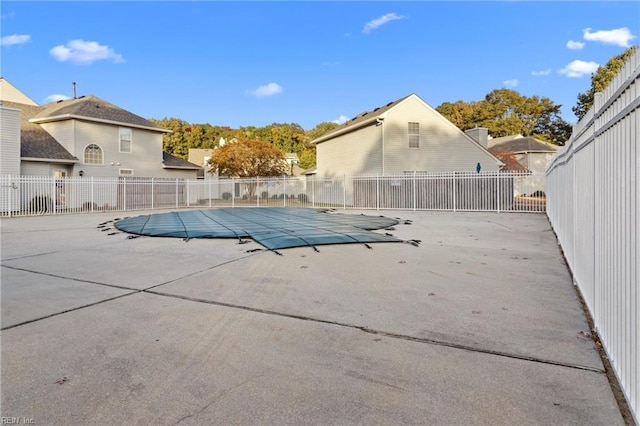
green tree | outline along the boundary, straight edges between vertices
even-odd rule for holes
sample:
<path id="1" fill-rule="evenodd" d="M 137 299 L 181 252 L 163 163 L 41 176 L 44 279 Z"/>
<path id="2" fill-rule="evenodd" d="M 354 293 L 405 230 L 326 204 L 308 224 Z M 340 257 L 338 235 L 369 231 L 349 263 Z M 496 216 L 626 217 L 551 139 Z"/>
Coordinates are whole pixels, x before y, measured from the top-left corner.
<path id="1" fill-rule="evenodd" d="M 217 172 L 221 175 L 235 177 L 282 176 L 286 171 L 286 165 L 284 152 L 270 143 L 262 141 L 258 139 L 238 139 L 227 143 L 223 146 L 215 149 L 209 163 L 211 167 L 211 173 Z"/>
<path id="2" fill-rule="evenodd" d="M 560 105 L 555 105 L 549 98 L 536 96 L 530 97 L 523 96 L 516 91 L 508 89 L 497 89 L 488 93 L 482 101 L 470 102 L 458 101 L 454 103 L 446 102 L 437 107 L 436 110 L 461 129 L 466 130 L 477 126 L 486 127 L 492 137 L 498 137 L 519 134 L 526 136 L 532 136 L 561 145 L 569 138 L 571 131 L 571 126 L 560 117 Z"/>
<path id="3" fill-rule="evenodd" d="M 317 126 L 310 130 L 305 133 L 309 141 L 312 141 L 335 129 L 340 126 L 334 122 L 320 122 Z"/>
<path id="4" fill-rule="evenodd" d="M 638 46 L 632 46 L 620 55 L 615 56 L 609 60 L 605 66 L 599 66 L 595 73 L 591 75 L 591 87 L 585 92 L 578 94 L 577 99 L 577 104 L 572 109 L 578 120 L 582 119 L 593 105 L 595 93 L 602 92 L 608 86 L 611 81 L 620 70 L 631 55 L 637 50 Z"/>
<path id="5" fill-rule="evenodd" d="M 284 152 L 270 143 L 257 139 L 248 139 L 235 139 L 221 147 L 215 149 L 209 163 L 211 167 L 210 173 L 218 172 L 221 175 L 233 177 L 247 177 L 280 176 L 286 173 L 287 169 Z M 257 183 L 254 182 L 244 183 L 249 198 L 254 198 L 257 187 Z"/>

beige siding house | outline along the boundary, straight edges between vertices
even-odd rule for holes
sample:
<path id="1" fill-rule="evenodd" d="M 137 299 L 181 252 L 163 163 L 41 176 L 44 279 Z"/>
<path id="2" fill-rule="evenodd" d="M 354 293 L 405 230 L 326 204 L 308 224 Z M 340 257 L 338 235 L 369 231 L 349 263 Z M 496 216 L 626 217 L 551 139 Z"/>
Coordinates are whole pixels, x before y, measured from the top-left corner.
<path id="1" fill-rule="evenodd" d="M 18 166 L 20 175 L 108 177 L 139 177 L 195 179 L 200 167 L 164 152 L 162 148 L 162 136 L 169 131 L 143 118 L 94 96 L 84 96 L 39 106 L 4 79 L 0 77 L 0 99 L 3 107 L 20 111 L 20 129 L 18 140 L 2 140 L 2 150 L 19 142 L 20 150 Z M 15 173 L 15 167 L 7 167 L 6 175 Z"/>
<path id="2" fill-rule="evenodd" d="M 459 129 L 414 93 L 405 97 L 373 110 L 360 114 L 329 133 L 313 141 L 316 145 L 317 153 L 317 174 L 321 176 L 353 176 L 378 174 L 387 175 L 416 172 L 436 173 L 445 172 L 476 172 L 479 164 L 482 171 L 496 171 L 503 164 L 486 149 L 486 135 L 484 140 L 475 140 L 468 134 Z"/>

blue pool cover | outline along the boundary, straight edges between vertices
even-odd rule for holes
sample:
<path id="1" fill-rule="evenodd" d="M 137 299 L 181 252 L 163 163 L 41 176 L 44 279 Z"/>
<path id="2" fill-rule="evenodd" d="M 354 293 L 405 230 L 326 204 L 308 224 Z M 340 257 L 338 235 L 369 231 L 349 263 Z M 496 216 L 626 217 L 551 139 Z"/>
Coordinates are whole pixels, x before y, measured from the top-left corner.
<path id="1" fill-rule="evenodd" d="M 399 223 L 398 220 L 381 216 L 354 215 L 333 213 L 328 209 L 284 208 L 266 208 L 225 208 L 183 211 L 145 215 L 117 220 L 114 224 L 117 229 L 128 233 L 149 236 L 182 238 L 186 240 L 194 238 L 250 238 L 270 250 L 275 250 L 296 247 L 335 244 L 389 242 L 404 242 L 388 233 L 381 234 L 370 231 L 388 228 Z"/>

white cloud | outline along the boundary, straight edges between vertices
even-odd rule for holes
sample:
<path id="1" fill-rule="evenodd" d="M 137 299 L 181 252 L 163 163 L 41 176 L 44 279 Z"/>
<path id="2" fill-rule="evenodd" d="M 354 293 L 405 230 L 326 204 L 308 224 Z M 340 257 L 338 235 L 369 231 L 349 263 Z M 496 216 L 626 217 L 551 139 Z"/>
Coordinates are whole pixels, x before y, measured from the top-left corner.
<path id="1" fill-rule="evenodd" d="M 263 97 L 275 95 L 283 92 L 283 88 L 278 84 L 273 82 L 265 85 L 261 86 L 256 89 L 252 91 L 247 91 L 247 95 L 248 94 L 258 97 Z"/>
<path id="2" fill-rule="evenodd" d="M 595 72 L 599 68 L 599 64 L 595 62 L 589 62 L 578 60 L 574 60 L 562 69 L 557 72 L 565 76 L 573 78 L 578 78 L 582 77 L 586 75 L 590 75 Z"/>
<path id="3" fill-rule="evenodd" d="M 368 33 L 391 21 L 404 19 L 404 17 L 396 14 L 397 13 L 389 13 L 378 18 L 372 20 L 366 23 L 362 31 L 364 33 Z"/>
<path id="4" fill-rule="evenodd" d="M 519 81 L 516 79 L 511 79 L 503 82 L 503 85 L 507 87 L 515 87 L 518 85 Z"/>
<path id="5" fill-rule="evenodd" d="M 96 61 L 105 60 L 113 60 L 114 63 L 125 62 L 120 54 L 116 53 L 113 49 L 108 46 L 102 45 L 95 41 L 71 40 L 66 46 L 60 45 L 54 47 L 49 52 L 53 57 L 62 62 L 68 61 L 73 63 L 82 64 L 90 64 Z"/>
<path id="6" fill-rule="evenodd" d="M 19 45 L 24 44 L 30 41 L 31 37 L 30 35 L 19 35 L 15 34 L 13 35 L 5 36 L 1 38 L 0 39 L 0 45 L 2 46 L 6 46 Z"/>
<path id="7" fill-rule="evenodd" d="M 48 96 L 44 99 L 43 104 L 44 104 L 52 102 L 56 102 L 62 100 L 66 100 L 71 99 L 70 97 L 65 95 L 59 94 L 53 94 Z"/>
<path id="8" fill-rule="evenodd" d="M 536 71 L 532 71 L 532 73 L 531 74 L 536 77 L 542 76 L 546 76 L 550 74 L 551 73 L 551 69 L 545 69 L 547 70 Z"/>
<path id="9" fill-rule="evenodd" d="M 342 124 L 346 122 L 349 118 L 343 115 L 340 115 L 338 119 L 331 121 L 334 123 L 338 124 Z"/>
<path id="10" fill-rule="evenodd" d="M 566 43 L 566 47 L 569 49 L 574 50 L 580 50 L 585 47 L 585 43 L 577 41 L 570 40 Z"/>
<path id="11" fill-rule="evenodd" d="M 592 32 L 590 27 L 583 30 L 583 36 L 585 40 L 593 41 L 625 47 L 630 47 L 630 40 L 637 38 L 636 36 L 632 34 L 628 28 L 624 27 L 618 29 L 608 30 L 603 30 Z"/>

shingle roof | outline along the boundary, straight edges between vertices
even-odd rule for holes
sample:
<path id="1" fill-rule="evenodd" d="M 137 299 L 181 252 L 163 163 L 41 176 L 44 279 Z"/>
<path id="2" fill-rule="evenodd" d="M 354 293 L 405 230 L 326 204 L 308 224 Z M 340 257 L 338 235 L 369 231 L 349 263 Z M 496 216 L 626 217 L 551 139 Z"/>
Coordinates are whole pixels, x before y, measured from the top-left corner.
<path id="1" fill-rule="evenodd" d="M 521 137 L 492 145 L 489 149 L 490 152 L 499 151 L 508 151 L 513 153 L 536 152 L 556 152 L 559 147 L 555 145 L 542 141 L 532 137 Z"/>
<path id="2" fill-rule="evenodd" d="M 367 111 L 359 114 L 333 130 L 323 135 L 319 139 L 328 139 L 331 135 L 343 132 L 345 129 L 356 126 L 359 124 L 374 118 L 380 117 L 384 113 L 398 104 L 404 100 L 411 96 L 410 94 L 395 101 L 387 103 L 387 104 L 376 108 L 370 111 Z"/>
<path id="3" fill-rule="evenodd" d="M 203 168 L 199 166 L 165 152 L 163 152 L 163 168 L 171 168 L 184 169 L 197 170 Z"/>
<path id="4" fill-rule="evenodd" d="M 29 105 L 6 101 L 2 101 L 2 105 L 21 110 L 21 157 L 26 158 L 36 158 L 46 160 L 60 160 L 72 162 L 78 161 L 78 159 L 70 153 L 47 132 L 37 124 L 29 122 L 30 119 L 42 111 L 42 107 L 33 105 Z"/>
<path id="5" fill-rule="evenodd" d="M 132 126 L 136 126 L 161 131 L 167 130 L 150 121 L 94 96 L 90 95 L 81 97 L 76 99 L 70 99 L 48 104 L 43 106 L 41 112 L 34 117 L 37 121 L 46 121 L 55 117 L 61 117 L 69 116 L 110 121 Z"/>

